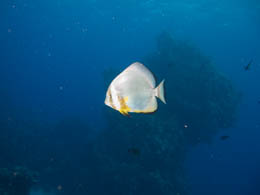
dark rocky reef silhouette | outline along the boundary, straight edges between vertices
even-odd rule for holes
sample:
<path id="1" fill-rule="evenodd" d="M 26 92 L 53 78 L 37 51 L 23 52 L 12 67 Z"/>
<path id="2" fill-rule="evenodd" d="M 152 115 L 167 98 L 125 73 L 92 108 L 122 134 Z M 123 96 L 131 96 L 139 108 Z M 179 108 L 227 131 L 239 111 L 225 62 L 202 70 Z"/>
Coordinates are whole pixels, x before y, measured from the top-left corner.
<path id="1" fill-rule="evenodd" d="M 235 123 L 236 111 L 239 101 L 239 96 L 229 80 L 218 72 L 209 58 L 204 56 L 197 48 L 183 41 L 174 40 L 169 33 L 162 33 L 157 40 L 157 50 L 144 58 L 142 62 L 157 76 L 157 84 L 165 78 L 166 105 L 159 102 L 159 109 L 154 114 L 131 114 L 130 118 L 124 116 L 109 107 L 104 106 L 104 114 L 107 125 L 105 129 L 99 131 L 98 135 L 93 136 L 87 122 L 77 117 L 69 117 L 56 124 L 51 124 L 29 121 L 23 121 L 15 116 L 15 107 L 10 100 L 5 84 L 0 85 L 0 91 L 6 94 L 0 102 L 3 108 L 0 112 L 0 126 L 1 130 L 0 143 L 0 179 L 7 169 L 8 175 L 16 166 L 27 167 L 40 175 L 37 184 L 39 188 L 56 194 L 69 195 L 97 194 L 102 195 L 112 194 L 116 195 L 120 194 L 129 195 L 157 194 L 166 195 L 174 194 L 184 195 L 189 193 L 189 187 L 185 174 L 184 163 L 187 153 L 191 147 L 202 142 L 210 142 L 214 135 L 223 128 L 229 128 Z M 103 73 L 106 87 L 120 71 L 110 68 Z M 0 189 L 7 187 L 4 180 L 0 180 Z M 138 153 L 128 151 L 134 149 Z"/>
<path id="2" fill-rule="evenodd" d="M 169 33 L 164 32 L 157 38 L 157 51 L 145 57 L 143 63 L 158 76 L 157 83 L 159 83 L 161 79 L 165 78 L 166 96 L 167 105 L 160 104 L 157 112 L 148 115 L 132 114 L 131 118 L 124 117 L 117 112 L 107 107 L 104 112 L 108 122 L 108 126 L 101 138 L 104 140 L 98 142 L 96 149 L 100 157 L 100 161 L 106 164 L 101 166 L 107 190 L 112 194 L 188 194 L 189 190 L 183 166 L 186 154 L 189 148 L 194 145 L 203 142 L 209 142 L 220 129 L 231 127 L 235 120 L 236 116 L 236 111 L 239 101 L 239 97 L 231 82 L 217 71 L 209 58 L 204 56 L 197 48 L 183 41 L 174 40 Z M 134 157 L 127 152 L 129 147 L 134 147 L 139 148 L 142 152 L 140 156 Z M 111 69 L 105 72 L 105 84 L 110 83 L 115 75 Z M 112 77 L 108 78 L 110 73 Z"/>
<path id="3" fill-rule="evenodd" d="M 234 89 L 230 80 L 217 71 L 210 59 L 202 54 L 199 49 L 186 42 L 174 40 L 169 33 L 164 32 L 158 37 L 157 44 L 158 51 L 146 58 L 145 63 L 153 70 L 162 77 L 163 75 L 166 79 L 167 105 L 167 109 L 163 110 L 164 117 L 176 116 L 181 126 L 187 125 L 190 130 L 184 132 L 187 133 L 184 137 L 188 138 L 190 143 L 195 143 L 204 141 L 208 142 L 214 133 L 221 128 L 226 128 L 231 127 L 236 117 L 236 110 L 240 98 L 238 92 Z"/>
<path id="4" fill-rule="evenodd" d="M 4 168 L 0 169 L 0 194 L 3 195 L 29 195 L 31 188 L 37 181 L 37 174 L 28 169 L 24 167 L 16 167 L 12 169 L 10 169 Z"/>

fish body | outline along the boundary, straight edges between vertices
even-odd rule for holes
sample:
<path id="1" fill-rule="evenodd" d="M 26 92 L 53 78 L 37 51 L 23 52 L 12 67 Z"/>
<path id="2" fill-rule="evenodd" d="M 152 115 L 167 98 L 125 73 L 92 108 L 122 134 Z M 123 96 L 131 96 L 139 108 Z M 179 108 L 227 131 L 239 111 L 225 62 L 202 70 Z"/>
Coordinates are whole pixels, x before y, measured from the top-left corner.
<path id="1" fill-rule="evenodd" d="M 164 91 L 164 79 L 157 88 L 155 85 L 155 80 L 153 74 L 142 64 L 137 62 L 132 64 L 128 67 L 115 78 L 111 83 L 108 88 L 106 95 L 105 104 L 118 111 L 122 114 L 127 116 L 129 112 L 142 113 L 149 113 L 154 112 L 157 108 L 157 102 L 156 97 L 160 98 L 165 104 Z"/>
<path id="2" fill-rule="evenodd" d="M 140 150 L 137 148 L 130 148 L 129 147 L 128 152 L 133 154 L 136 155 L 140 155 Z"/>
<path id="3" fill-rule="evenodd" d="M 231 136 L 225 135 L 224 135 L 219 138 L 222 140 L 226 140 Z"/>
<path id="4" fill-rule="evenodd" d="M 250 62 L 243 68 L 247 71 L 250 70 L 251 65 L 253 61 L 254 60 L 250 60 Z"/>

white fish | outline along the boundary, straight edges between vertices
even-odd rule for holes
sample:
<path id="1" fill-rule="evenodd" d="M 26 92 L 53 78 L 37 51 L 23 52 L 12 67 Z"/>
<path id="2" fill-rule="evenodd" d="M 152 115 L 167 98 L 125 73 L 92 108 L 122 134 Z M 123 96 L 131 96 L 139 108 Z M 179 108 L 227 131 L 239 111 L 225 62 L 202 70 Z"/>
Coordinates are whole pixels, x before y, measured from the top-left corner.
<path id="1" fill-rule="evenodd" d="M 124 115 L 128 115 L 128 112 L 143 113 L 149 113 L 154 112 L 157 108 L 157 102 L 156 97 L 158 97 L 162 102 L 166 103 L 164 96 L 164 79 L 155 89 L 155 80 L 153 74 L 142 64 L 137 62 L 132 64 L 128 67 L 113 80 L 109 86 L 106 95 L 105 104 L 118 111 Z"/>

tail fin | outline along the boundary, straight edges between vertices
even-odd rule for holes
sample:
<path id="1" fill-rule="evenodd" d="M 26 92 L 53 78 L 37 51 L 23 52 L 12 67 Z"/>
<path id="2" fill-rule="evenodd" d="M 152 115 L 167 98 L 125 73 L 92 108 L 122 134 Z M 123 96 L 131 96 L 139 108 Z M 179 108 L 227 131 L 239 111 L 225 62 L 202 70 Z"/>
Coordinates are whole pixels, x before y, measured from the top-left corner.
<path id="1" fill-rule="evenodd" d="M 159 98 L 165 105 L 166 103 L 164 95 L 164 80 L 162 81 L 161 82 L 155 89 L 155 96 Z"/>

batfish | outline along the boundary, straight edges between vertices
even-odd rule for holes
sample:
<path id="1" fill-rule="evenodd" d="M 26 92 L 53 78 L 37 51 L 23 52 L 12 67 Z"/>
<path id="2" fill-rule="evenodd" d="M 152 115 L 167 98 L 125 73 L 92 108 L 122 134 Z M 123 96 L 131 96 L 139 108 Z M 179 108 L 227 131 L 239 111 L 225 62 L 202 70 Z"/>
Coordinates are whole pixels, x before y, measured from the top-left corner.
<path id="1" fill-rule="evenodd" d="M 106 94 L 105 103 L 108 106 L 118 111 L 124 115 L 128 115 L 129 112 L 140 113 L 151 113 L 157 110 L 157 106 L 158 108 L 156 97 L 160 99 L 164 103 L 166 104 L 164 93 L 164 80 L 162 80 L 160 84 L 156 87 L 155 84 L 155 79 L 153 75 L 148 68 L 146 68 L 142 63 L 136 62 L 129 66 L 114 79 L 109 86 Z"/>

